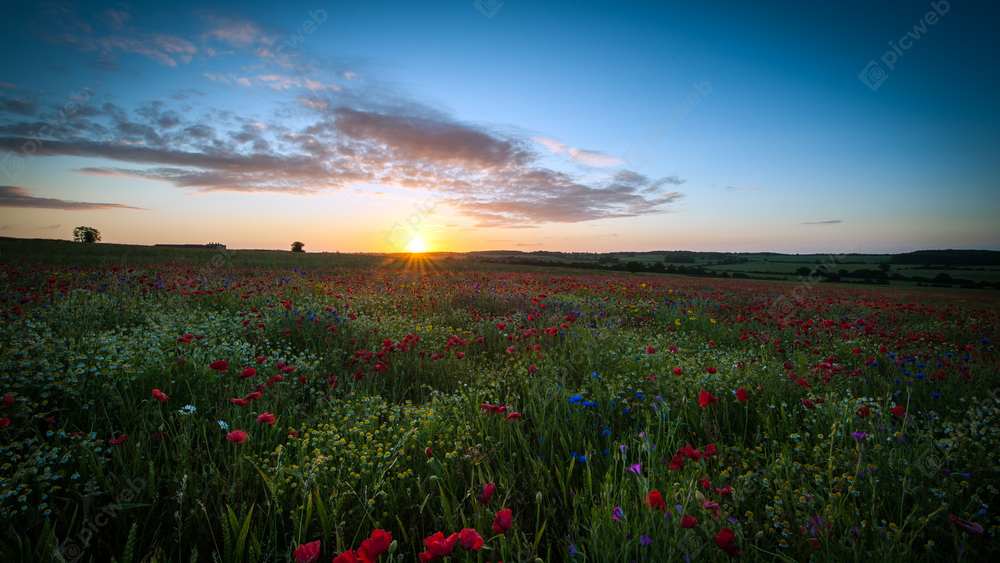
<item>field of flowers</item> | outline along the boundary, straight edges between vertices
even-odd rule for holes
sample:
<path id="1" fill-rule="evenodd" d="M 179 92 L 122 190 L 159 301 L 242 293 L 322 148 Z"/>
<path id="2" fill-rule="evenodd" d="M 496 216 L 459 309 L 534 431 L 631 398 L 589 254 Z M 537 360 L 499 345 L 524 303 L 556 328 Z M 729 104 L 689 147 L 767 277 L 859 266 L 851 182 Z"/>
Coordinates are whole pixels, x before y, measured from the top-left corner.
<path id="1" fill-rule="evenodd" d="M 1000 308 L 995 297 L 963 298 L 814 287 L 793 302 L 790 285 L 650 276 L 571 276 L 540 273 L 410 270 L 216 268 L 190 264 L 38 265 L 15 261 L 0 265 L 0 560 L 14 562 L 305 561 L 722 561 L 734 558 L 773 561 L 985 561 L 997 553 L 1000 435 Z"/>

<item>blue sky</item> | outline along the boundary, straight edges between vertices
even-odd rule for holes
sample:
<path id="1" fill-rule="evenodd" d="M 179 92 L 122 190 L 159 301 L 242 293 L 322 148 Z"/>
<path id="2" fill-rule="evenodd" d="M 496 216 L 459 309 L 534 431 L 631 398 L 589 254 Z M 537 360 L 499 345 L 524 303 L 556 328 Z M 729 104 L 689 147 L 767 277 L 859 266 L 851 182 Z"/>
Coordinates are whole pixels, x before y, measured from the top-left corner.
<path id="1" fill-rule="evenodd" d="M 45 3 L 12 5 L 1 24 L 0 44 L 8 54 L 0 73 L 0 236 L 68 238 L 75 225 L 95 225 L 109 243 L 221 242 L 235 248 L 286 248 L 292 239 L 306 241 L 306 250 L 375 251 L 407 250 L 418 239 L 428 249 L 458 251 L 492 249 L 591 251 L 667 249 L 808 252 L 893 252 L 929 248 L 1000 248 L 1000 181 L 995 28 L 1000 9 L 985 4 L 894 2 L 875 7 L 836 4 L 644 3 L 508 2 L 492 2 L 372 3 L 193 4 Z M 41 125 L 66 122 L 38 137 Z M 75 98 L 80 111 L 61 112 Z"/>

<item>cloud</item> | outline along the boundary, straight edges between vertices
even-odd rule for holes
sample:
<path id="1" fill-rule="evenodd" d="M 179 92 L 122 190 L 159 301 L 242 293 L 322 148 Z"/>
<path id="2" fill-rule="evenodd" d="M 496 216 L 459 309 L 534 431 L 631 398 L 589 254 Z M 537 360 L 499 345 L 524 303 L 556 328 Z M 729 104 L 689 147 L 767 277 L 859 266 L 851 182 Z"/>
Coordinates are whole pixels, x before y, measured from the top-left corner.
<path id="1" fill-rule="evenodd" d="M 204 34 L 202 38 L 213 38 L 223 41 L 236 48 L 247 48 L 255 43 L 264 42 L 269 45 L 273 44 L 274 38 L 262 32 L 261 26 L 256 23 L 246 19 L 219 18 L 212 15 L 204 15 L 201 19 L 213 28 Z"/>
<path id="2" fill-rule="evenodd" d="M 32 116 L 38 111 L 38 105 L 35 99 L 10 98 L 0 95 L 0 112 L 6 112 L 26 116 Z"/>
<path id="3" fill-rule="evenodd" d="M 123 10 L 116 10 L 109 8 L 104 13 L 105 18 L 113 28 L 120 29 L 131 19 L 131 15 Z"/>
<path id="4" fill-rule="evenodd" d="M 117 50 L 124 52 L 139 54 L 152 59 L 165 66 L 177 66 L 179 60 L 183 64 L 189 63 L 197 51 L 197 47 L 186 39 L 161 33 L 152 33 L 136 37 L 125 37 L 113 36 L 101 38 L 95 42 L 107 53 Z"/>
<path id="5" fill-rule="evenodd" d="M 45 226 L 35 228 L 38 230 L 55 230 L 61 228 L 61 224 L 57 224 L 55 225 Z"/>
<path id="6" fill-rule="evenodd" d="M 4 231 L 17 226 L 17 224 L 10 224 L 6 225 L 0 226 L 0 231 Z"/>
<path id="7" fill-rule="evenodd" d="M 752 187 L 742 187 L 738 188 L 730 186 L 724 188 L 724 191 L 731 191 L 729 192 L 738 191 L 752 191 L 759 190 L 761 186 L 750 188 Z"/>
<path id="8" fill-rule="evenodd" d="M 102 203 L 88 203 L 67 201 L 59 199 L 47 198 L 38 198 L 31 195 L 27 189 L 13 186 L 0 186 L 0 207 L 75 210 L 73 211 L 85 210 L 112 209 L 143 209 L 120 204 Z"/>
<path id="9" fill-rule="evenodd" d="M 175 90 L 171 90 L 171 98 L 182 101 L 186 100 L 190 98 L 194 95 L 200 96 L 204 96 L 207 94 L 196 89 L 190 88 L 192 89 Z"/>
<path id="10" fill-rule="evenodd" d="M 389 88 L 361 90 L 315 90 L 307 99 L 302 91 L 309 86 L 304 79 L 274 73 L 253 78 L 288 89 L 288 99 L 300 102 L 286 106 L 270 120 L 263 117 L 245 118 L 229 110 L 207 109 L 199 116 L 185 116 L 162 101 L 146 102 L 130 110 L 109 102 L 101 104 L 95 99 L 54 130 L 34 151 L 34 157 L 67 156 L 101 159 L 119 164 L 77 168 L 77 172 L 93 176 L 139 178 L 163 182 L 198 192 L 280 193 L 300 196 L 321 194 L 367 184 L 414 191 L 449 209 L 448 213 L 472 219 L 477 227 L 531 228 L 550 222 L 570 223 L 667 213 L 684 195 L 675 189 L 686 181 L 674 175 L 657 179 L 626 170 L 612 171 L 596 179 L 550 169 L 541 164 L 544 156 L 527 136 L 502 129 L 459 121 L 439 111 L 397 96 Z M 28 131 L 39 129 L 42 112 L 24 119 L 0 116 L 0 151 L 19 150 Z M 566 154 L 581 161 L 598 162 L 600 153 L 566 148 Z M 78 209 L 89 204 L 37 200 L 33 205 Z M 218 83 L 233 85 L 236 77 L 230 73 L 205 73 Z M 26 192 L 6 198 L 26 207 Z M 558 143 L 545 146 L 561 150 Z"/>
<path id="11" fill-rule="evenodd" d="M 830 221 L 809 222 L 805 222 L 799 223 L 802 225 L 814 225 L 835 224 L 839 224 L 843 222 L 842 220 L 828 220 Z"/>
<path id="12" fill-rule="evenodd" d="M 546 146 L 551 152 L 559 154 L 569 154 L 568 161 L 594 167 L 615 166 L 625 164 L 622 160 L 597 151 L 591 151 L 569 147 L 563 143 L 551 139 L 535 137 L 532 140 Z"/>

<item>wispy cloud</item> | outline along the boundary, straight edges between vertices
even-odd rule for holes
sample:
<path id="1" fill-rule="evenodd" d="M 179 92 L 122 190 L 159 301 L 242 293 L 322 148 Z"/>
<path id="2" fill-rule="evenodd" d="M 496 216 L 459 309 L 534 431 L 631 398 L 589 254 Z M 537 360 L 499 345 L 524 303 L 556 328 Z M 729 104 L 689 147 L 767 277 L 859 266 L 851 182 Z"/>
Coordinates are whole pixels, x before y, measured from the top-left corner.
<path id="1" fill-rule="evenodd" d="M 38 230 L 55 230 L 61 228 L 61 224 L 57 224 L 55 225 L 43 226 L 35 228 Z"/>
<path id="2" fill-rule="evenodd" d="M 76 202 L 50 198 L 39 198 L 32 196 L 28 190 L 24 188 L 9 186 L 0 186 L 0 207 L 51 209 L 74 210 L 73 211 L 107 209 L 143 209 L 120 204 L 108 203 L 94 203 Z"/>
<path id="3" fill-rule="evenodd" d="M 756 187 L 736 187 L 728 186 L 724 188 L 724 191 L 728 191 L 732 192 L 737 191 L 755 191 L 760 189 L 760 186 Z"/>
<path id="4" fill-rule="evenodd" d="M 842 220 L 828 220 L 830 221 L 809 222 L 805 222 L 799 223 L 802 225 L 814 225 L 835 224 L 839 224 L 843 222 Z"/>
<path id="5" fill-rule="evenodd" d="M 563 143 L 551 139 L 535 137 L 532 140 L 545 146 L 552 152 L 558 154 L 569 154 L 568 160 L 576 163 L 594 167 L 617 166 L 624 164 L 622 160 L 598 151 L 593 151 L 569 147 Z"/>

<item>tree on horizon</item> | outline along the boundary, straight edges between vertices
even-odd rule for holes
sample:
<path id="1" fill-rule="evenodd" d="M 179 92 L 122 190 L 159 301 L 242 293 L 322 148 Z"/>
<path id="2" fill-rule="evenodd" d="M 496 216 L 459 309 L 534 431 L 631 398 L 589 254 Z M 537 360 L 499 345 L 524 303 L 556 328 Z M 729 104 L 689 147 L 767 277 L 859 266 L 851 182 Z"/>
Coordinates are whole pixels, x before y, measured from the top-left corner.
<path id="1" fill-rule="evenodd" d="M 93 243 L 101 241 L 101 235 L 99 230 L 93 227 L 81 226 L 74 229 L 73 234 L 73 240 L 76 242 Z"/>

